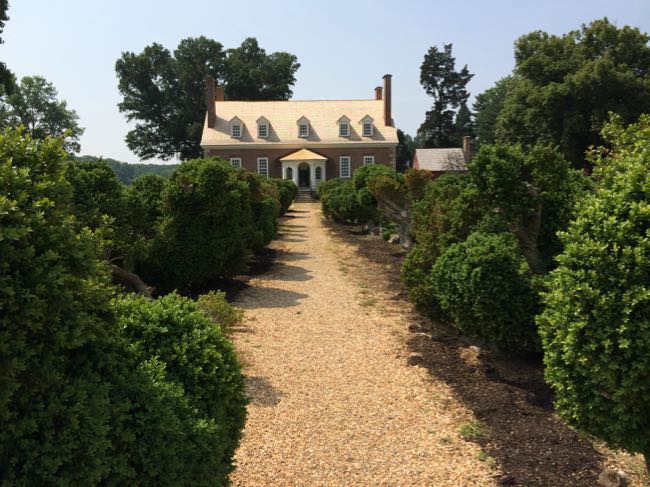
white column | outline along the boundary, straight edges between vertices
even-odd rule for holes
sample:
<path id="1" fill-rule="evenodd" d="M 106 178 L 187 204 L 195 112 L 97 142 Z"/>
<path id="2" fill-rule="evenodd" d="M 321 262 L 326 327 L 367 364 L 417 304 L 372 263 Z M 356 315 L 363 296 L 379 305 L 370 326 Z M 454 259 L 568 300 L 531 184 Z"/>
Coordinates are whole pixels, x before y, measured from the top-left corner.
<path id="1" fill-rule="evenodd" d="M 293 165 L 292 163 L 292 178 L 295 185 L 298 186 L 298 164 L 294 163 Z"/>
<path id="2" fill-rule="evenodd" d="M 310 175 L 310 187 L 315 190 L 316 185 L 315 176 L 314 161 L 309 161 Z"/>

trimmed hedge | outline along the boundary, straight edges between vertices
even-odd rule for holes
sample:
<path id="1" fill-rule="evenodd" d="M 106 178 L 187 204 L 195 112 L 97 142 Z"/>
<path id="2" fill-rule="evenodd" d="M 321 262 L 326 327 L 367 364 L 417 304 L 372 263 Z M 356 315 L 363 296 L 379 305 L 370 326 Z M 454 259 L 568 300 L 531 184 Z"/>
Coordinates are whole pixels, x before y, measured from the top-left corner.
<path id="1" fill-rule="evenodd" d="M 572 425 L 599 437 L 613 446 L 644 454 L 650 466 L 650 318 L 650 160 L 650 116 L 642 116 L 639 123 L 623 130 L 618 117 L 602 131 L 613 147 L 604 159 L 596 158 L 595 191 L 580 200 L 576 214 L 567 231 L 559 234 L 565 250 L 557 257 L 558 266 L 551 274 L 544 296 L 545 309 L 538 318 L 545 356 L 546 379 L 555 392 L 557 409 L 560 415 Z"/>
<path id="2" fill-rule="evenodd" d="M 81 234 L 70 212 L 72 193 L 64 177 L 66 155 L 58 140 L 33 141 L 19 131 L 6 130 L 0 137 L 0 368 L 0 475 L 3 485 L 97 484 L 109 471 L 108 458 L 111 447 L 109 393 L 112 387 L 103 370 L 116 362 L 107 351 L 116 328 L 107 309 L 107 285 L 104 273 L 97 261 L 98 250 L 86 231 Z"/>
<path id="3" fill-rule="evenodd" d="M 251 249 L 256 242 L 254 231 L 250 184 L 245 180 L 226 162 L 219 160 L 197 159 L 183 162 L 167 181 L 163 195 L 164 217 L 157 235 L 152 245 L 151 256 L 139 269 L 145 282 L 154 283 L 161 292 L 203 286 L 212 279 L 237 274 L 245 269 Z M 260 237 L 259 243 L 265 239 Z"/>
<path id="4" fill-rule="evenodd" d="M 230 343 L 222 337 L 217 326 L 191 302 L 175 295 L 156 301 L 128 295 L 110 302 L 114 288 L 109 285 L 98 246 L 72 216 L 72 191 L 64 177 L 66 156 L 59 140 L 32 141 L 16 130 L 0 135 L 0 368 L 0 482 L 4 485 L 224 485 L 232 465 L 232 455 L 240 437 L 245 411 L 243 380 Z"/>
<path id="5" fill-rule="evenodd" d="M 292 180 L 282 179 L 271 179 L 270 181 L 277 186 L 279 191 L 280 209 L 280 215 L 284 215 L 291 205 L 295 199 L 298 193 L 298 189 L 296 185 Z"/>
<path id="6" fill-rule="evenodd" d="M 538 299 L 529 269 L 521 254 L 514 237 L 510 233 L 495 234 L 473 233 L 463 242 L 450 246 L 436 262 L 427 278 L 443 310 L 451 316 L 458 328 L 468 334 L 483 338 L 504 351 L 516 352 L 537 350 L 539 342 L 534 318 L 539 308 Z"/>
<path id="7" fill-rule="evenodd" d="M 244 391 L 244 381 L 231 343 L 222 335 L 219 325 L 214 323 L 191 300 L 172 294 L 153 300 L 134 295 L 128 295 L 115 301 L 119 324 L 128 343 L 131 354 L 157 374 L 157 379 L 170 387 L 180 409 L 185 440 L 176 445 L 168 445 L 180 455 L 178 460 L 167 459 L 176 466 L 180 483 L 186 485 L 224 485 L 232 468 L 232 458 L 240 439 L 245 420 L 247 402 Z M 190 451 L 179 451 L 181 445 Z M 168 469 L 169 465 L 154 468 Z"/>

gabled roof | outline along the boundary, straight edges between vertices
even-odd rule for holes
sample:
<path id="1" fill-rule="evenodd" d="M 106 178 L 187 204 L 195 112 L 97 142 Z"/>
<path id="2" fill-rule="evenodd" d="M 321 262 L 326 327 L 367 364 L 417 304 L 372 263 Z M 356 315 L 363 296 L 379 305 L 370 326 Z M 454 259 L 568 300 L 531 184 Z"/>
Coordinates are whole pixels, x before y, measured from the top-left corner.
<path id="1" fill-rule="evenodd" d="M 260 116 L 256 121 L 258 124 L 263 123 L 269 124 L 269 120 L 267 119 L 263 116 Z"/>
<path id="2" fill-rule="evenodd" d="M 239 117 L 235 116 L 233 116 L 229 121 L 230 124 L 241 124 L 243 123 L 241 119 Z"/>
<path id="3" fill-rule="evenodd" d="M 311 151 L 306 149 L 301 149 L 297 151 L 284 157 L 280 158 L 281 161 L 286 161 L 307 160 L 320 160 L 324 161 L 328 159 L 327 158 Z"/>
<path id="4" fill-rule="evenodd" d="M 375 120 L 371 116 L 367 114 L 368 115 L 364 116 L 360 121 L 359 119 L 359 123 L 369 122 L 373 122 Z"/>
<path id="5" fill-rule="evenodd" d="M 296 124 L 305 123 L 309 124 L 309 122 L 310 122 L 308 118 L 304 116 L 302 116 L 297 120 Z"/>
<path id="6" fill-rule="evenodd" d="M 215 101 L 216 118 L 213 127 L 208 127 L 206 117 L 200 146 L 216 148 L 228 146 L 233 147 L 248 146 L 258 144 L 265 147 L 282 145 L 302 147 L 314 147 L 332 145 L 376 144 L 394 147 L 398 141 L 395 127 L 384 125 L 383 100 L 331 100 L 249 101 Z M 257 119 L 265 117 L 273 128 L 268 138 L 258 138 L 255 132 L 248 129 L 243 130 L 241 138 L 235 139 L 231 137 L 230 120 L 234 117 L 238 117 L 245 127 L 255 127 Z M 360 120 L 368 115 L 375 119 L 375 125 L 372 137 L 362 137 L 362 126 L 355 122 L 350 124 L 350 137 L 340 137 L 338 121 L 343 114 L 350 120 Z M 310 126 L 308 137 L 299 137 L 296 122 L 303 117 L 307 118 Z"/>
<path id="7" fill-rule="evenodd" d="M 336 121 L 339 123 L 343 122 L 344 123 L 348 123 L 352 120 L 345 115 L 343 115 Z"/>
<path id="8" fill-rule="evenodd" d="M 466 171 L 465 156 L 461 148 L 437 148 L 435 149 L 416 149 L 415 156 L 420 169 L 432 171 Z"/>

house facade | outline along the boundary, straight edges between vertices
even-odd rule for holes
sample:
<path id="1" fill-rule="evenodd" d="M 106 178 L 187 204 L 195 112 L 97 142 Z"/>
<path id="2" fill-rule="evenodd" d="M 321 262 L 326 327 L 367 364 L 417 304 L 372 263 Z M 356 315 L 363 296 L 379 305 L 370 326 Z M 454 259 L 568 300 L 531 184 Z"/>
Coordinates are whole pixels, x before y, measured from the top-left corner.
<path id="1" fill-rule="evenodd" d="M 223 87 L 217 87 L 211 77 L 206 78 L 206 114 L 201 142 L 205 157 L 220 157 L 235 167 L 258 172 L 268 177 L 290 179 L 301 189 L 315 189 L 320 182 L 337 177 L 350 178 L 358 168 L 368 164 L 383 164 L 394 168 L 396 161 L 397 134 L 391 112 L 391 75 L 384 75 L 384 86 L 375 88 L 375 98 L 364 100 L 300 100 L 278 101 L 237 101 L 225 100 Z"/>

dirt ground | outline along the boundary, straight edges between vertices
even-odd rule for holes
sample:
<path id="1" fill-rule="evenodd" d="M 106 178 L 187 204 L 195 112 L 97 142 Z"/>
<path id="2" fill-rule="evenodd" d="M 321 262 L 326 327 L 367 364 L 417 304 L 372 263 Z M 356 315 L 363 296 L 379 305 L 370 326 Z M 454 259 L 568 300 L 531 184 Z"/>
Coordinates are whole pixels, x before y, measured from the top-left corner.
<path id="1" fill-rule="evenodd" d="M 248 282 L 249 286 L 236 295 L 234 304 L 246 310 L 245 323 L 232 334 L 243 362 L 251 401 L 244 437 L 236 457 L 237 468 L 231 479 L 234 486 L 595 486 L 603 466 L 622 468 L 630 477 L 632 486 L 644 486 L 644 466 L 639 458 L 609 451 L 565 427 L 553 413 L 551 396 L 543 381 L 539 359 L 515 360 L 501 357 L 457 334 L 454 329 L 430 322 L 413 311 L 398 280 L 403 251 L 379 238 L 355 233 L 354 229 L 323 221 L 318 204 L 295 204 L 282 223 L 279 238 L 270 246 L 276 262 Z"/>

